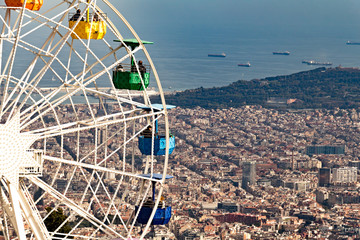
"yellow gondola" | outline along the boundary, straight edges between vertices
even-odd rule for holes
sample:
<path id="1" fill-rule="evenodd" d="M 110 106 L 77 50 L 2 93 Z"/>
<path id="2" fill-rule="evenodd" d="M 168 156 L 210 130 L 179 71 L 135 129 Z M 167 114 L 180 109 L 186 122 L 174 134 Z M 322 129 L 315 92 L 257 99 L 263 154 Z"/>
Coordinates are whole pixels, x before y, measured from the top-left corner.
<path id="1" fill-rule="evenodd" d="M 85 21 L 79 21 L 78 25 L 74 28 L 74 33 L 70 34 L 73 39 L 89 39 L 87 38 L 94 39 L 103 39 L 106 33 L 106 23 L 103 21 L 95 21 L 91 22 Z M 72 28 L 76 23 L 76 21 L 69 21 L 69 28 Z M 90 33 L 90 38 L 89 36 Z"/>
<path id="2" fill-rule="evenodd" d="M 104 20 L 103 22 L 104 16 L 100 18 L 101 13 L 96 12 L 92 14 L 89 13 L 89 8 L 86 13 L 86 17 L 85 22 L 83 18 L 78 22 L 78 18 L 80 17 L 80 10 L 77 10 L 77 13 L 73 14 L 69 20 L 69 28 L 73 28 L 73 26 L 77 23 L 73 33 L 72 32 L 71 37 L 74 39 L 88 39 L 88 38 L 97 40 L 99 39 L 103 39 L 106 33 L 106 24 Z"/>
<path id="3" fill-rule="evenodd" d="M 41 7 L 43 4 L 43 0 L 28 0 L 25 7 L 30 10 L 37 11 L 39 11 Z M 24 2 L 24 0 L 5 0 L 5 2 L 6 6 L 11 7 L 22 7 Z"/>

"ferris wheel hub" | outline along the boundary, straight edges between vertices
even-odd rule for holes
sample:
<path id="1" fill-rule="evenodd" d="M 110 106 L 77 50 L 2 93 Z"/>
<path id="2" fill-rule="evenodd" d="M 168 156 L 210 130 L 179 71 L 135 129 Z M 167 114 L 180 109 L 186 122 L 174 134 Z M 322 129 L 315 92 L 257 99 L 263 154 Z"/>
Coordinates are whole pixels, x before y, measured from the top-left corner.
<path id="1" fill-rule="evenodd" d="M 18 113 L 4 124 L 0 124 L 0 176 L 4 177 L 7 181 L 16 186 L 18 186 L 19 178 L 19 174 L 23 175 L 27 173 L 29 169 L 34 168 L 34 169 L 39 167 L 39 164 L 34 160 L 33 156 L 33 152 L 29 151 L 31 145 L 37 140 L 37 136 L 32 134 L 20 133 L 20 117 Z"/>

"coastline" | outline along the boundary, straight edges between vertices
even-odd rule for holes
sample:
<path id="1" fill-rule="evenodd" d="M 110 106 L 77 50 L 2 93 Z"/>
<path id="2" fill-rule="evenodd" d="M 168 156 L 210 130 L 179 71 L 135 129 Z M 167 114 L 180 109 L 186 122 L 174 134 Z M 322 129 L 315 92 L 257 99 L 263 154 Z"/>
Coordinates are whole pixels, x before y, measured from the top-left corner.
<path id="1" fill-rule="evenodd" d="M 351 67 L 346 68 L 340 67 L 330 68 L 320 67 L 308 71 L 304 71 L 288 75 L 284 75 L 259 79 L 255 79 L 250 81 L 240 80 L 223 87 L 204 88 L 202 87 L 195 89 L 187 90 L 173 94 L 168 94 L 166 101 L 170 104 L 186 108 L 194 108 L 198 106 L 208 109 L 219 109 L 234 107 L 234 108 L 246 105 L 259 105 L 266 107 L 284 109 L 316 109 L 323 108 L 327 109 L 340 108 L 356 108 L 360 107 L 360 69 Z"/>

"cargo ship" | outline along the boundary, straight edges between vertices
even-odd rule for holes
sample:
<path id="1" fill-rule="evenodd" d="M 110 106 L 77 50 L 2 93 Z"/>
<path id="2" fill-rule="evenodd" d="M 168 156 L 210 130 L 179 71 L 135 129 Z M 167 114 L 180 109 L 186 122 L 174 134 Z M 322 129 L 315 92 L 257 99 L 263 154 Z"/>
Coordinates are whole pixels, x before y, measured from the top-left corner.
<path id="1" fill-rule="evenodd" d="M 312 60 L 307 61 L 309 60 L 303 60 L 302 63 L 309 65 L 320 65 L 329 66 L 333 64 L 330 62 L 319 62 Z"/>
<path id="2" fill-rule="evenodd" d="M 249 67 L 252 65 L 248 62 L 243 64 L 238 64 L 238 66 L 243 67 Z"/>
<path id="3" fill-rule="evenodd" d="M 273 55 L 290 55 L 290 52 L 289 51 L 286 51 L 282 52 L 273 52 Z"/>
<path id="4" fill-rule="evenodd" d="M 355 42 L 347 41 L 346 44 L 349 45 L 360 45 L 360 42 Z"/>
<path id="5" fill-rule="evenodd" d="M 208 57 L 226 57 L 226 54 L 224 53 L 220 53 L 222 54 L 208 54 Z"/>

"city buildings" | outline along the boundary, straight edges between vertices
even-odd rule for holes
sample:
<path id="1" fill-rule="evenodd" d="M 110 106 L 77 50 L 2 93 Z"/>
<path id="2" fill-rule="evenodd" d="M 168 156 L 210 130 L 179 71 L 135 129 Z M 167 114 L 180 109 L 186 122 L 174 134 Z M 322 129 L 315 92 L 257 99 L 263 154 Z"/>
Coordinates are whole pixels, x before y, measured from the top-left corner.
<path id="1" fill-rule="evenodd" d="M 249 185 L 254 185 L 256 182 L 256 163 L 254 162 L 244 162 L 242 168 L 242 187 L 243 189 L 247 189 Z"/>
<path id="2" fill-rule="evenodd" d="M 333 184 L 332 170 L 356 166 L 360 152 L 360 123 L 354 115 L 360 115 L 360 110 L 319 110 L 281 111 L 263 108 L 259 106 L 245 106 L 241 108 L 219 109 L 188 109 L 176 108 L 170 117 L 172 131 L 177 135 L 177 148 L 170 159 L 171 174 L 175 176 L 174 182 L 178 182 L 172 203 L 176 213 L 169 227 L 178 239 L 185 235 L 191 239 L 200 239 L 200 232 L 204 239 L 306 239 L 312 238 L 324 239 L 345 237 L 351 239 L 359 238 L 360 204 L 358 180 L 350 184 Z M 314 154 L 310 157 L 306 153 L 306 146 L 345 146 L 343 154 Z M 255 176 L 255 184 L 249 184 L 245 191 L 239 184 L 239 178 L 246 180 L 242 182 L 254 183 L 254 178 L 249 176 Z M 255 168 L 249 162 L 256 163 L 255 172 L 247 170 Z M 254 219 L 253 223 L 244 219 Z M 237 206 L 239 211 L 234 212 Z"/>
<path id="3" fill-rule="evenodd" d="M 336 168 L 331 171 L 333 171 L 333 175 L 332 179 L 333 183 L 337 183 L 341 184 L 348 183 L 356 183 L 357 181 L 357 168 L 353 167 L 343 167 L 339 168 Z"/>
<path id="4" fill-rule="evenodd" d="M 316 145 L 312 146 L 306 146 L 306 154 L 310 156 L 316 155 L 327 154 L 345 154 L 345 145 L 333 146 L 319 145 Z"/>
<path id="5" fill-rule="evenodd" d="M 358 165 L 360 153 L 360 118 L 353 117 L 360 114 L 360 109 L 353 109 L 281 111 L 272 109 L 266 109 L 259 106 L 245 106 L 241 108 L 217 109 L 205 109 L 201 108 L 189 109 L 177 108 L 172 110 L 169 117 L 171 131 L 176 137 L 177 145 L 174 153 L 170 155 L 168 174 L 175 176 L 164 187 L 164 196 L 173 209 L 173 217 L 168 225 L 155 228 L 155 239 L 161 237 L 165 239 L 276 239 L 360 239 L 359 229 L 360 215 L 360 195 L 359 174 L 354 170 Z M 346 146 L 343 154 L 315 154 L 310 157 L 306 153 L 306 146 Z M 91 143 L 91 132 L 88 138 L 81 139 L 85 151 Z M 57 170 L 56 166 L 46 165 L 44 171 L 50 175 Z M 52 146 L 54 152 L 58 151 L 59 145 L 49 139 L 48 144 Z M 83 182 L 79 181 L 72 188 L 84 188 Z M 112 148 L 119 142 L 115 139 L 107 144 Z M 107 167 L 117 169 L 116 160 Z M 61 174 L 65 176 L 70 169 L 64 168 Z M 105 176 L 116 185 L 116 179 L 112 180 L 113 176 Z M 244 189 L 240 181 L 247 185 Z M 128 209 L 129 217 L 132 209 Z M 59 180 L 59 185 L 65 184 Z M 63 152 L 68 157 L 69 153 Z"/>
<path id="6" fill-rule="evenodd" d="M 321 187 L 325 187 L 330 185 L 331 181 L 331 169 L 327 168 L 321 168 L 319 171 L 319 186 Z"/>

